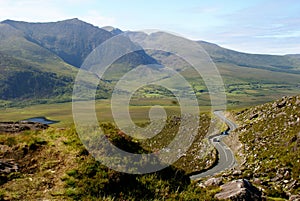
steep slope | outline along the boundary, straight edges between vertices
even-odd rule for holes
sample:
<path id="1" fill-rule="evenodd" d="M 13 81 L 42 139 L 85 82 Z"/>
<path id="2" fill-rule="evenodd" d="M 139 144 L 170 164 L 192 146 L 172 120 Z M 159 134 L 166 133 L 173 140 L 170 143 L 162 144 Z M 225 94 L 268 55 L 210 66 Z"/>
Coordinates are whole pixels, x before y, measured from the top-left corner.
<path id="1" fill-rule="evenodd" d="M 230 50 L 208 42 L 200 41 L 199 44 L 209 55 L 217 67 L 224 82 L 227 96 L 228 104 L 231 107 L 238 107 L 244 105 L 252 105 L 275 100 L 286 95 L 295 95 L 300 93 L 299 83 L 300 77 L 300 61 L 296 55 L 277 56 L 271 55 L 259 55 L 243 53 Z M 209 97 L 207 89 L 202 80 L 186 61 L 182 58 L 170 53 L 157 50 L 147 50 L 147 53 L 166 66 L 172 66 L 184 76 L 194 87 L 200 103 L 206 105 L 209 101 Z M 165 35 L 163 32 L 148 34 L 141 32 L 125 32 L 135 43 L 151 43 L 154 39 L 163 43 Z M 182 48 L 179 44 L 177 48 Z M 187 55 L 192 53 L 186 52 Z"/>
<path id="2" fill-rule="evenodd" d="M 229 105 L 237 106 L 244 105 L 255 105 L 275 100 L 283 96 L 292 96 L 300 93 L 299 83 L 300 77 L 300 61 L 295 58 L 288 56 L 263 55 L 242 53 L 226 49 L 214 44 L 203 42 L 199 42 L 203 48 L 207 51 L 218 68 L 223 79 L 226 88 Z"/>
<path id="3" fill-rule="evenodd" d="M 70 79 L 75 77 L 77 70 L 75 67 L 80 67 L 87 55 L 96 47 L 104 41 L 123 32 L 117 28 L 109 27 L 99 28 L 92 25 L 76 19 L 72 19 L 57 22 L 43 23 L 32 23 L 7 20 L 0 23 L 0 52 L 4 54 L 29 64 L 21 66 L 24 70 L 28 66 L 33 67 L 40 72 L 50 73 L 54 73 L 56 77 L 64 76 Z M 229 106 L 233 107 L 237 106 L 261 103 L 273 100 L 284 95 L 294 95 L 299 93 L 300 67 L 300 63 L 299 56 L 295 55 L 278 56 L 266 55 L 257 55 L 242 53 L 226 49 L 210 43 L 200 41 L 199 43 L 208 53 L 217 66 L 225 85 Z M 110 68 L 104 78 L 110 83 L 118 80 L 122 75 L 138 65 L 153 64 L 161 63 L 166 66 L 172 66 L 186 78 L 194 88 L 197 96 L 201 105 L 209 105 L 210 100 L 208 91 L 201 78 L 184 59 L 168 52 L 164 52 L 157 50 L 142 50 L 124 56 L 114 63 Z M 162 32 L 148 35 L 142 32 L 125 32 L 136 45 L 145 42 L 151 42 L 153 37 L 158 41 L 164 42 L 164 33 Z M 9 83 L 6 77 L 2 76 L 2 82 Z M 18 97 L 32 97 L 25 94 Z M 62 95 L 66 89 L 60 89 Z M 15 82 L 13 86 L 18 86 Z"/>
<path id="4" fill-rule="evenodd" d="M 61 74 L 59 75 L 52 72 L 44 72 L 39 69 L 40 66 L 33 65 L 33 64 L 10 56 L 3 53 L 0 53 L 0 93 L 0 99 L 4 100 L 21 99 L 30 99 L 35 98 L 44 99 L 65 94 L 70 94 L 70 85 L 72 82 L 72 77 Z M 62 96 L 61 99 L 62 102 Z"/>
<path id="5" fill-rule="evenodd" d="M 300 74 L 300 64 L 299 55 L 286 55 L 282 56 L 272 55 L 252 54 L 244 53 L 223 48 L 215 44 L 203 41 L 197 41 L 207 52 L 215 63 L 224 63 L 231 64 L 237 66 L 244 67 L 261 69 L 278 72 L 295 73 Z M 143 32 L 129 32 L 131 31 L 125 33 L 135 42 L 140 43 L 151 43 L 151 39 L 156 38 L 154 39 L 160 38 L 161 42 L 164 43 L 165 32 L 158 32 L 150 34 L 147 34 Z M 166 64 L 170 64 L 166 61 L 169 55 L 171 57 L 175 55 L 168 54 L 163 56 L 166 56 L 161 59 L 162 62 L 166 62 Z M 158 57 L 161 56 L 155 51 L 155 52 Z M 180 46 L 177 47 L 180 48 Z"/>
<path id="6" fill-rule="evenodd" d="M 63 62 L 63 60 L 48 50 L 42 47 L 27 40 L 25 35 L 22 31 L 18 30 L 13 27 L 9 25 L 4 23 L 0 23 L 0 52 L 4 53 L 13 57 L 21 59 L 34 65 L 39 67 L 41 71 L 50 71 L 55 72 L 60 74 L 64 74 L 68 75 L 76 73 L 76 69 L 67 64 Z"/>
<path id="7" fill-rule="evenodd" d="M 83 61 L 90 52 L 100 44 L 104 41 L 112 37 L 112 34 L 106 31 L 84 22 L 77 19 L 72 19 L 63 21 L 47 23 L 31 23 L 8 20 L 2 22 L 2 23 L 11 25 L 13 27 L 23 32 L 25 36 L 25 38 L 34 43 L 49 50 L 57 55 L 61 58 L 66 62 L 76 67 L 80 67 Z"/>
<path id="8" fill-rule="evenodd" d="M 100 162 L 95 160 L 85 148 L 77 135 L 75 127 L 64 128 L 51 128 L 41 131 L 28 131 L 19 133 L 15 135 L 0 132 L 0 200 L 163 200 L 214 200 L 213 197 L 217 191 L 214 189 L 204 189 L 200 188 L 195 184 L 190 182 L 189 178 L 181 168 L 170 166 L 160 171 L 147 174 L 127 174 L 119 172 L 104 166 Z M 100 124 L 105 131 L 108 139 L 115 145 L 132 153 L 146 153 L 149 151 L 144 150 L 139 142 L 129 136 L 120 133 L 111 123 Z"/>
<path id="9" fill-rule="evenodd" d="M 1 60 L 0 65 L 1 76 L 0 77 L 0 99 L 4 101 L 5 106 L 8 103 L 23 100 L 17 105 L 28 104 L 32 101 L 39 102 L 45 102 L 45 99 L 55 98 L 59 101 L 71 100 L 67 97 L 71 95 L 71 84 L 76 74 L 77 69 L 67 64 L 60 58 L 48 50 L 27 40 L 23 32 L 5 23 L 0 23 L 0 56 Z"/>
<path id="10" fill-rule="evenodd" d="M 23 32 L 25 36 L 25 38 L 34 43 L 49 50 L 57 55 L 61 58 L 66 62 L 76 67 L 80 67 L 83 62 L 88 55 L 97 47 L 102 43 L 115 35 L 109 31 L 99 28 L 75 18 L 73 19 L 55 22 L 45 23 L 31 23 L 8 20 L 2 22 L 2 23 L 11 25 L 13 27 Z M 130 56 L 134 58 L 129 58 L 118 61 L 119 63 L 133 65 L 146 64 L 150 62 L 154 62 L 154 59 L 146 55 L 144 51 L 141 51 Z"/>
<path id="11" fill-rule="evenodd" d="M 285 97 L 275 102 L 266 104 L 241 111 L 236 114 L 236 118 L 239 120 L 241 127 L 235 131 L 233 135 L 239 135 L 240 140 L 243 145 L 240 149 L 240 153 L 244 160 L 242 167 L 243 176 L 256 182 L 268 196 L 288 198 L 292 194 L 300 194 L 300 105 L 300 96 L 296 96 L 292 97 Z"/>
<path id="12" fill-rule="evenodd" d="M 241 67 L 245 67 L 263 69 L 278 72 L 295 73 L 300 74 L 300 61 L 291 57 L 287 55 L 283 56 L 270 55 L 254 54 L 249 54 L 235 51 L 223 48 L 215 44 L 210 43 L 202 41 L 197 42 L 204 48 L 216 63 L 230 63 Z"/>
<path id="13" fill-rule="evenodd" d="M 5 100 L 36 100 L 41 98 L 46 99 L 55 99 L 47 101 L 70 101 L 74 79 L 78 70 L 76 67 L 80 67 L 84 60 L 91 51 L 105 41 L 114 36 L 111 33 L 77 19 L 73 19 L 63 21 L 47 23 L 31 23 L 7 20 L 0 23 L 0 52 L 4 55 L 9 56 L 11 60 L 19 60 L 11 62 L 3 61 L 1 68 L 5 69 L 6 74 L 1 76 L 0 84 L 1 90 L 0 99 Z M 106 76 L 106 79 L 111 79 L 119 76 L 130 69 L 141 64 L 158 63 L 142 50 L 124 56 L 114 63 L 110 71 L 110 76 Z M 108 83 L 101 82 L 97 97 L 108 98 L 108 92 L 111 88 Z"/>

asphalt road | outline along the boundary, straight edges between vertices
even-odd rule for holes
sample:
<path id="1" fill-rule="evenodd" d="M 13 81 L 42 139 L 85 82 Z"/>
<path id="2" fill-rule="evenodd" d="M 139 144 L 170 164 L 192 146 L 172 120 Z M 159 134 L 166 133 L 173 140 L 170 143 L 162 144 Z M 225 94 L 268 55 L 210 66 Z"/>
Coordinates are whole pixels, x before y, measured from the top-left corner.
<path id="1" fill-rule="evenodd" d="M 236 125 L 236 124 L 225 117 L 222 111 L 215 111 L 214 114 L 222 120 L 229 126 L 230 130 L 234 130 L 235 129 L 239 127 Z"/>
<path id="2" fill-rule="evenodd" d="M 217 165 L 210 169 L 202 173 L 190 176 L 191 180 L 196 180 L 204 177 L 211 176 L 212 176 L 224 170 L 232 168 L 235 164 L 235 158 L 233 153 L 230 149 L 226 144 L 222 142 L 222 138 L 226 137 L 226 135 L 224 135 L 218 134 L 220 135 L 215 135 L 208 138 L 217 150 L 219 154 L 219 159 Z M 230 131 L 236 129 L 237 125 L 228 119 L 224 116 L 222 111 L 215 111 L 214 114 L 219 118 L 225 122 L 228 126 L 229 127 L 228 134 L 230 134 Z"/>

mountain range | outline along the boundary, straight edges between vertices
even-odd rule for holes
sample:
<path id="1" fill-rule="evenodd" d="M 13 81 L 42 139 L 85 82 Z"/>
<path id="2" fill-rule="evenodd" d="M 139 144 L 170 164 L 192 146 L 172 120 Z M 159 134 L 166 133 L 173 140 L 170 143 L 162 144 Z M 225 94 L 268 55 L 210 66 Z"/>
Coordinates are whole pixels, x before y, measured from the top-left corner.
<path id="1" fill-rule="evenodd" d="M 163 42 L 164 32 L 148 34 L 141 32 L 124 32 L 118 28 L 110 27 L 100 28 L 77 19 L 71 19 L 62 21 L 45 23 L 32 23 L 10 20 L 6 20 L 0 23 L 0 105 L 5 106 L 27 102 L 31 103 L 44 102 L 62 102 L 71 100 L 72 88 L 76 74 L 87 56 L 102 43 L 116 35 L 123 33 L 129 37 L 134 46 L 146 41 L 150 42 L 155 37 Z M 249 54 L 226 49 L 214 44 L 203 41 L 197 41 L 206 51 L 215 63 L 224 81 L 229 105 L 245 105 L 268 101 L 286 95 L 298 94 L 300 90 L 300 55 L 285 55 L 281 56 Z M 200 104 L 206 104 L 209 100 L 208 91 L 202 80 L 194 78 L 194 72 L 183 59 L 177 57 L 173 54 L 159 51 L 142 50 L 125 55 L 114 63 L 107 77 L 100 83 L 97 98 L 108 98 L 113 87 L 112 83 L 120 78 L 125 73 L 136 66 L 148 64 L 160 64 L 174 67 L 191 82 L 198 97 Z"/>

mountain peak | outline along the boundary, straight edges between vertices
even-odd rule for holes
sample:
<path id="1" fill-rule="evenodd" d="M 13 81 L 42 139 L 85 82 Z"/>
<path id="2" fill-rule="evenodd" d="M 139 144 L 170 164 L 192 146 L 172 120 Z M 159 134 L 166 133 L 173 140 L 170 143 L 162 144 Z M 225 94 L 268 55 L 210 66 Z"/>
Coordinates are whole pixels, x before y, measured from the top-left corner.
<path id="1" fill-rule="evenodd" d="M 87 24 L 87 23 L 77 18 L 70 18 L 72 19 L 61 20 L 63 21 L 59 21 L 57 22 L 64 23 L 68 23 L 77 24 L 82 23 Z"/>
<path id="2" fill-rule="evenodd" d="M 70 18 L 72 19 L 67 19 L 64 21 L 82 21 L 77 18 Z"/>
<path id="3" fill-rule="evenodd" d="M 68 19 L 55 22 L 30 22 L 20 21 L 8 19 L 1 22 L 1 23 L 8 24 L 14 24 L 18 23 L 27 24 L 45 24 L 62 23 L 79 24 L 83 24 L 81 23 L 87 24 L 87 23 L 77 18 L 71 18 L 73 19 Z"/>
<path id="4" fill-rule="evenodd" d="M 28 23 L 24 21 L 19 21 L 8 19 L 5 20 L 0 23 L 4 24 L 8 24 L 16 22 Z"/>
<path id="5" fill-rule="evenodd" d="M 103 29 L 113 34 L 114 35 L 122 34 L 123 32 L 123 31 L 117 28 L 110 26 L 107 26 L 100 28 Z"/>

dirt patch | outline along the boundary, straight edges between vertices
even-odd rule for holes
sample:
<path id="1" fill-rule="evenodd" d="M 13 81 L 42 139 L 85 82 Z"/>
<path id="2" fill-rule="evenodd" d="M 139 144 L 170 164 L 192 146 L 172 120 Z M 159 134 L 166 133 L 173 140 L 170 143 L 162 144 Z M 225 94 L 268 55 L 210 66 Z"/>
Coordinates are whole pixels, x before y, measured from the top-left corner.
<path id="1" fill-rule="evenodd" d="M 0 170 L 2 163 L 3 170 L 0 174 L 1 179 L 0 187 L 5 200 L 31 200 L 48 199 L 63 200 L 65 195 L 64 188 L 64 184 L 61 179 L 67 171 L 77 166 L 76 160 L 79 148 L 72 146 L 76 137 L 75 133 L 71 130 L 65 131 L 51 128 L 43 131 L 33 132 L 22 132 L 17 135 L 12 135 L 8 133 L 0 135 Z M 17 143 L 10 143 L 8 146 L 7 139 L 14 138 Z"/>
<path id="2" fill-rule="evenodd" d="M 49 127 L 48 125 L 34 122 L 0 122 L 0 133 L 17 133 L 28 130 L 43 130 L 48 128 Z"/>

